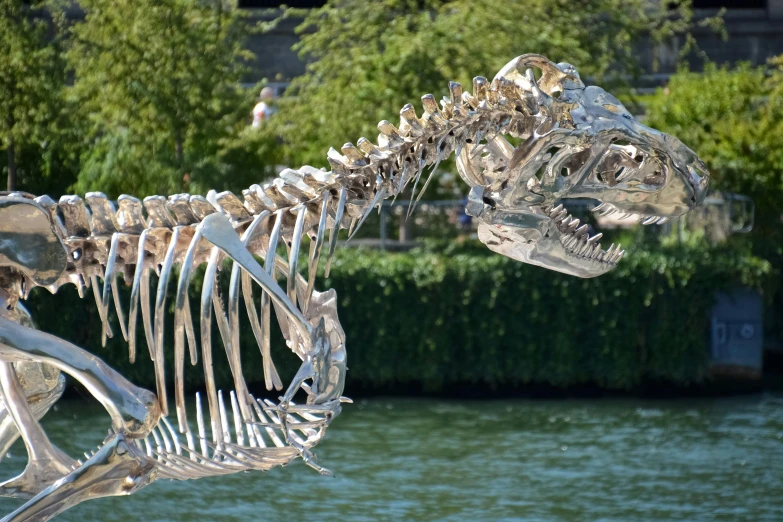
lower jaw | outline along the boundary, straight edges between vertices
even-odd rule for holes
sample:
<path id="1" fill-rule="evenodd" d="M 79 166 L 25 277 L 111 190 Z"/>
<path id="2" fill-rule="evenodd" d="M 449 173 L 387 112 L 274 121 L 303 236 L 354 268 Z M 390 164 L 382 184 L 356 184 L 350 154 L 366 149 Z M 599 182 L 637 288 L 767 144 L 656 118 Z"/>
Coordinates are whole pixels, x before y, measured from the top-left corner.
<path id="1" fill-rule="evenodd" d="M 611 270 L 616 264 L 580 257 L 570 252 L 563 246 L 559 239 L 553 238 L 547 241 L 542 240 L 528 243 L 514 238 L 513 230 L 506 230 L 502 227 L 480 224 L 478 230 L 479 239 L 492 251 L 521 262 L 538 266 L 555 271 L 582 278 L 589 278 L 601 275 Z"/>

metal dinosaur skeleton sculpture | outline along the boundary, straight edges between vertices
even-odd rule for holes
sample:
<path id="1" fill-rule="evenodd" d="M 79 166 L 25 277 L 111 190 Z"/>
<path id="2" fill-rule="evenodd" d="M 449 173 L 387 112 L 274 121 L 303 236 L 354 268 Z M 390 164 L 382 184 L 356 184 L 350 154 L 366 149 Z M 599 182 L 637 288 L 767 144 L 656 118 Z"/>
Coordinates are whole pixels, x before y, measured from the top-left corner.
<path id="1" fill-rule="evenodd" d="M 317 268 L 325 256 L 327 274 L 340 228 L 357 229 L 376 205 L 412 184 L 414 194 L 428 165 L 432 168 L 420 191 L 424 191 L 440 161 L 455 153 L 459 173 L 470 187 L 466 212 L 479 220 L 478 236 L 490 249 L 520 261 L 582 277 L 593 277 L 611 270 L 625 253 L 617 244 L 604 249 L 562 206 L 568 198 L 595 198 L 598 212 L 636 213 L 646 225 L 688 212 L 704 198 L 709 174 L 695 154 L 676 139 L 637 123 L 617 99 L 598 87 L 585 87 L 572 65 L 552 63 L 540 55 L 523 55 L 508 63 L 491 82 L 475 77 L 472 95 L 455 82 L 449 85 L 450 96 L 438 104 L 433 95 L 422 96 L 423 114 L 419 118 L 411 104 L 402 108 L 399 127 L 382 120 L 377 145 L 364 138 L 328 153 L 331 172 L 308 167 L 284 171 L 272 183 L 243 190 L 243 201 L 230 192 L 137 199 L 122 195 L 115 206 L 101 193 L 86 194 L 86 205 L 78 196 L 64 196 L 59 201 L 12 192 L 0 198 L 0 456 L 21 435 L 30 458 L 23 474 L 0 485 L 0 494 L 31 499 L 3 521 L 45 520 L 86 499 L 132 493 L 159 478 L 185 480 L 249 470 L 265 470 L 300 457 L 323 474 L 310 449 L 321 440 L 330 421 L 340 413 L 346 368 L 345 336 L 337 317 L 335 291 L 314 291 Z M 112 306 L 133 362 L 137 356 L 139 312 L 157 383 L 156 395 L 133 385 L 93 355 L 65 341 L 36 330 L 21 303 L 37 285 L 55 292 L 67 282 L 92 291 L 102 320 L 102 340 L 115 335 L 110 322 Z M 82 463 L 64 454 L 50 442 L 38 422 L 63 392 L 64 372 L 79 380 L 109 412 L 112 430 L 103 445 Z M 241 298 L 262 355 L 266 389 L 284 389 L 270 353 L 271 308 L 289 347 L 303 363 L 278 403 L 253 398 L 244 380 L 239 340 Z M 211 338 L 214 316 L 236 386 L 229 395 L 230 411 L 215 384 Z M 168 289 L 175 287 L 173 401 L 168 397 L 163 343 Z M 199 393 L 195 398 L 195 419 L 186 406 L 184 371 L 186 354 L 195 365 L 200 353 L 206 384 L 206 413 Z M 195 267 L 207 263 L 199 307 L 192 313 L 187 291 Z M 232 261 L 226 302 L 217 294 L 218 273 L 227 258 Z M 118 292 L 118 274 L 132 287 L 130 303 L 124 308 Z M 303 277 L 298 262 L 306 236 L 309 240 L 309 264 Z M 159 276 L 152 306 L 150 272 Z M 198 316 L 199 331 L 194 328 L 193 314 Z M 514 147 L 505 136 L 520 140 Z M 173 409 L 177 420 L 166 418 Z"/>

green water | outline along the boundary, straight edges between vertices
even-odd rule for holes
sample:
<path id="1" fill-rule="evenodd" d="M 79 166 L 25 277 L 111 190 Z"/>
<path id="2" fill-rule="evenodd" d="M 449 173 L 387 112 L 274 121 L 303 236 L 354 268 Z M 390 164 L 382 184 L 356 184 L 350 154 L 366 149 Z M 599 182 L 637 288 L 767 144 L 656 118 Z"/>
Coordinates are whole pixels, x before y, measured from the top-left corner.
<path id="1" fill-rule="evenodd" d="M 765 395 L 734 399 L 651 401 L 641 400 L 473 401 L 374 399 L 347 406 L 317 450 L 321 463 L 335 471 L 336 478 L 322 477 L 299 462 L 267 473 L 254 473 L 179 483 L 159 481 L 134 496 L 85 502 L 57 518 L 61 521 L 142 521 L 449 520 L 607 521 L 783 521 L 783 395 Z M 105 433 L 109 419 L 96 408 L 66 401 L 46 417 L 45 426 L 59 445 L 75 456 L 98 443 Z M 4 478 L 25 465 L 24 447 L 17 445 L 1 466 Z M 20 505 L 16 500 L 0 499 L 0 514 Z"/>

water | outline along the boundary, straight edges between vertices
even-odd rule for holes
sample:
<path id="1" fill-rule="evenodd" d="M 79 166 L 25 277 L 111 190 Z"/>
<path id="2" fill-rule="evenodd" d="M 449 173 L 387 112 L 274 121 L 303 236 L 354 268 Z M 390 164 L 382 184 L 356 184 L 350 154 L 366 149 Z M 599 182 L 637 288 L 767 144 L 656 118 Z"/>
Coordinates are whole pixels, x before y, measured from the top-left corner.
<path id="1" fill-rule="evenodd" d="M 337 478 L 322 477 L 299 462 L 267 473 L 253 473 L 189 482 L 157 482 L 132 497 L 96 500 L 79 505 L 59 517 L 57 521 L 154 521 L 425 520 L 623 521 L 783 521 L 783 395 L 764 395 L 746 398 L 655 402 L 642 400 L 476 401 L 374 399 L 347 406 L 317 451 L 321 463 L 336 472 Z M 75 456 L 102 440 L 109 418 L 97 408 L 67 401 L 47 416 L 45 426 L 59 445 Z M 18 444 L 2 465 L 4 477 L 25 466 L 24 448 Z M 18 500 L 0 499 L 0 514 L 20 505 Z"/>

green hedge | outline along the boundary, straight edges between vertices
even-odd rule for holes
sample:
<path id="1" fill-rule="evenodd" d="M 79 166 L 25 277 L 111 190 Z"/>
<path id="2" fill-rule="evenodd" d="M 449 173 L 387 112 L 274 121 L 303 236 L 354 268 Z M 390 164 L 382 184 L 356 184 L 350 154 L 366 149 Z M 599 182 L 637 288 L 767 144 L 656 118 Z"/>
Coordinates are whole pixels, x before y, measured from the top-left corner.
<path id="1" fill-rule="evenodd" d="M 706 377 L 709 315 L 716 291 L 744 285 L 769 294 L 775 280 L 767 262 L 729 249 L 682 247 L 632 251 L 615 270 L 599 278 L 583 280 L 524 265 L 467 244 L 445 249 L 418 249 L 405 254 L 342 248 L 334 261 L 331 276 L 319 285 L 338 290 L 341 321 L 347 333 L 349 361 L 348 387 L 403 391 L 414 388 L 435 392 L 454 385 L 479 384 L 496 388 L 535 382 L 565 387 L 587 383 L 609 388 L 630 388 L 652 378 L 683 384 L 700 382 Z M 65 289 L 53 297 L 41 289 L 34 292 L 29 305 L 40 327 L 92 350 L 133 381 L 145 387 L 153 387 L 152 369 L 143 339 L 139 342 L 140 360 L 132 367 L 127 360 L 127 347 L 114 338 L 105 349 L 100 349 L 100 323 L 90 294 L 88 301 L 79 301 L 75 291 Z M 258 385 L 262 377 L 259 353 L 248 327 L 242 329 L 243 363 Z M 217 336 L 213 345 L 217 377 L 222 386 L 230 387 L 230 374 Z M 297 362 L 277 336 L 275 358 L 282 366 L 284 380 L 294 371 Z M 192 388 L 202 384 L 201 366 L 188 366 L 187 381 Z M 173 343 L 167 342 L 167 356 L 171 361 Z M 195 313 L 198 301 L 195 291 L 191 297 Z M 121 336 L 115 323 L 115 337 Z"/>

